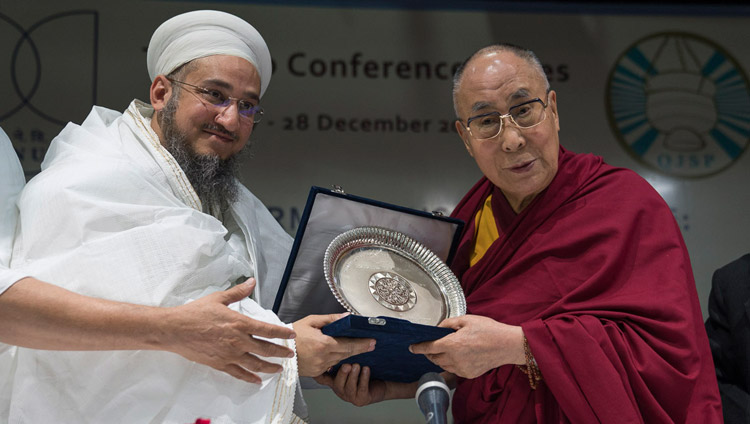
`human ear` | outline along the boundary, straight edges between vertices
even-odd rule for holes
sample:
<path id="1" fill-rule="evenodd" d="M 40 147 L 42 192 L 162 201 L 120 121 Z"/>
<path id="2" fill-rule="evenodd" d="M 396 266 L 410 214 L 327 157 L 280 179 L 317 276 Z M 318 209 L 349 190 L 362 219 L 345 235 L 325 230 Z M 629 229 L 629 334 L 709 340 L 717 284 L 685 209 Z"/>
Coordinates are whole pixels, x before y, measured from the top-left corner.
<path id="1" fill-rule="evenodd" d="M 455 120 L 455 125 L 456 129 L 464 144 L 470 156 L 474 157 L 470 142 L 469 141 L 469 135 L 467 130 L 459 120 Z"/>
<path id="2" fill-rule="evenodd" d="M 553 90 L 551 90 L 548 97 L 549 101 L 548 107 L 549 107 L 555 122 L 556 128 L 558 132 L 560 129 L 559 117 L 557 108 L 556 99 L 556 92 Z"/>
<path id="3" fill-rule="evenodd" d="M 171 84 L 165 75 L 158 75 L 151 84 L 150 91 L 150 102 L 155 111 L 159 111 L 163 109 L 173 93 Z"/>

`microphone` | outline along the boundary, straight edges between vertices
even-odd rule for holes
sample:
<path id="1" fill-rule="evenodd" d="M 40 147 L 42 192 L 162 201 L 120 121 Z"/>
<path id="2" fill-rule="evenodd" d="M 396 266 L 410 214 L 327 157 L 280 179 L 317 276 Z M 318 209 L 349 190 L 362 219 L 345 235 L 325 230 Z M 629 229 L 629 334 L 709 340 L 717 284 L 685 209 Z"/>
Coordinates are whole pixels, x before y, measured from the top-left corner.
<path id="1" fill-rule="evenodd" d="M 432 424 L 447 424 L 447 418 L 446 414 L 449 404 L 450 395 L 449 389 L 442 376 L 434 372 L 430 372 L 423 375 L 419 380 L 415 398 L 420 409 L 424 415 L 427 423 Z"/>

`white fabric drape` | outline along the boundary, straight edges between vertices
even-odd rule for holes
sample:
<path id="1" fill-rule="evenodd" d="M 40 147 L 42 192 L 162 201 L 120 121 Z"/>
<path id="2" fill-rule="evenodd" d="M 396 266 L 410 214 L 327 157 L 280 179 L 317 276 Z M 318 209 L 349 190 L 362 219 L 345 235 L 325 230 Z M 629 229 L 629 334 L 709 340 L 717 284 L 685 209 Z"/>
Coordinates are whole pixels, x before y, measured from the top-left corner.
<path id="1" fill-rule="evenodd" d="M 15 282 L 24 276 L 24 274 L 7 269 L 10 261 L 12 243 L 15 231 L 18 213 L 16 204 L 16 200 L 25 183 L 23 170 L 9 138 L 0 127 L 0 295 Z"/>
<path id="2" fill-rule="evenodd" d="M 227 225 L 201 212 L 200 202 L 181 169 L 160 143 L 148 124 L 153 109 L 135 100 L 124 114 L 95 107 L 81 126 L 69 124 L 52 143 L 43 164 L 43 171 L 28 184 L 21 196 L 19 226 L 10 267 L 18 270 L 33 269 L 34 276 L 86 295 L 160 307 L 178 305 L 228 287 L 232 283 L 253 275 L 257 278 L 256 301 L 245 299 L 232 308 L 261 321 L 282 324 L 274 314 L 260 307 L 271 307 L 292 241 L 257 198 L 243 187 L 238 201 L 231 206 Z M 18 348 L 13 355 L 0 355 L 0 369 L 10 361 L 15 369 L 4 384 L 8 386 L 4 415 L 9 422 L 114 423 L 189 423 L 200 417 L 211 418 L 212 423 L 288 422 L 293 419 L 292 408 L 297 378 L 296 359 L 272 359 L 285 367 L 282 374 L 264 375 L 262 385 L 249 384 L 174 354 L 151 351 L 108 352 L 49 352 Z M 293 341 L 274 341 L 294 348 Z"/>

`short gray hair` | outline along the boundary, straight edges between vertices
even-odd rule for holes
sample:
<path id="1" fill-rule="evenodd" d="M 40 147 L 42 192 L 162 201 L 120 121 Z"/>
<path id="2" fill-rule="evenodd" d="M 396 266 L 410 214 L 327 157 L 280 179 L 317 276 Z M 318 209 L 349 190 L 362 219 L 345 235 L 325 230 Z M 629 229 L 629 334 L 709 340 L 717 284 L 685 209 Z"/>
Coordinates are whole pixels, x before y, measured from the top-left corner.
<path id="1" fill-rule="evenodd" d="M 453 77 L 452 95 L 454 110 L 456 117 L 460 119 L 458 112 L 456 97 L 463 75 L 464 71 L 469 63 L 479 56 L 489 53 L 498 52 L 509 52 L 526 61 L 530 66 L 536 70 L 545 83 L 546 92 L 550 92 L 550 85 L 542 64 L 537 55 L 531 50 L 515 45 L 507 43 L 500 43 L 484 47 L 478 50 L 466 59 L 456 70 Z"/>

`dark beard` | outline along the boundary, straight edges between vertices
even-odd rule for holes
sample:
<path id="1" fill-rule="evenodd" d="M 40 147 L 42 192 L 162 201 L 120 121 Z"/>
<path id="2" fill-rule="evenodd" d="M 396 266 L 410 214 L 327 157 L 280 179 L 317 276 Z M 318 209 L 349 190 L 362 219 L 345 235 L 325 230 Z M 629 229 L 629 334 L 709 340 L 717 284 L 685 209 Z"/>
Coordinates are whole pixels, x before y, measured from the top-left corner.
<path id="1" fill-rule="evenodd" d="M 217 155 L 202 155 L 197 153 L 192 145 L 188 144 L 186 135 L 178 129 L 174 119 L 177 108 L 177 96 L 172 96 L 158 116 L 159 122 L 164 138 L 164 146 L 172 155 L 188 178 L 203 205 L 204 212 L 210 213 L 213 209 L 218 207 L 220 212 L 226 210 L 228 205 L 236 201 L 239 191 L 236 176 L 242 151 L 226 159 L 222 159 Z"/>

